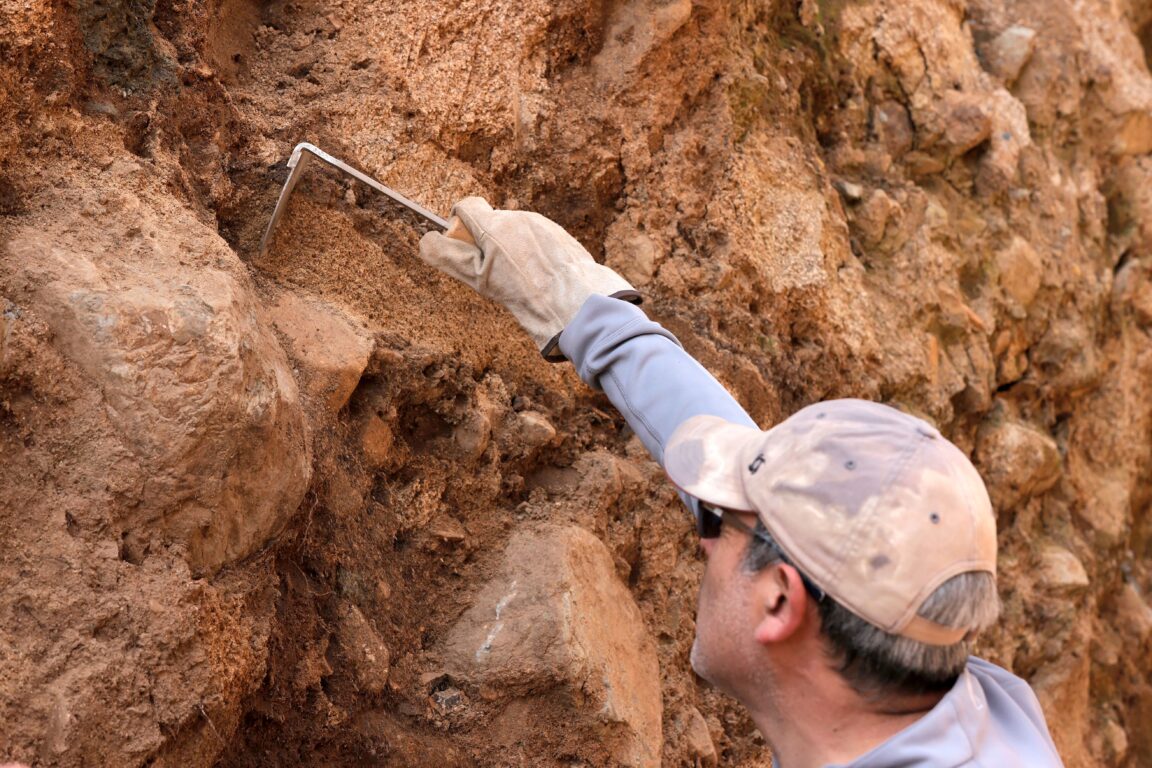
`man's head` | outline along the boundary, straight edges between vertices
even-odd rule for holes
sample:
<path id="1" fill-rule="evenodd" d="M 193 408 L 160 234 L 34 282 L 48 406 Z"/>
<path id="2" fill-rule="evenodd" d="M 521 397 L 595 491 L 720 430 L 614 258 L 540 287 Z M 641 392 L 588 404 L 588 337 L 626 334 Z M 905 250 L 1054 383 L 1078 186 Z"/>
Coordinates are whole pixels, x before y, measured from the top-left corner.
<path id="1" fill-rule="evenodd" d="M 675 484 L 713 507 L 747 511 L 760 532 L 751 537 L 743 566 L 751 572 L 782 561 L 811 580 L 828 598 L 818 602 L 823 637 L 844 677 L 860 692 L 879 692 L 885 685 L 913 691 L 950 680 L 962 669 L 971 635 L 993 622 L 998 611 L 994 580 L 996 552 L 995 520 L 984 484 L 966 456 L 927 423 L 883 405 L 857 400 L 838 400 L 807 407 L 766 433 L 702 415 L 688 421 L 673 435 L 664 453 L 665 468 Z M 702 589 L 701 614 L 707 614 L 705 600 L 718 597 Z"/>

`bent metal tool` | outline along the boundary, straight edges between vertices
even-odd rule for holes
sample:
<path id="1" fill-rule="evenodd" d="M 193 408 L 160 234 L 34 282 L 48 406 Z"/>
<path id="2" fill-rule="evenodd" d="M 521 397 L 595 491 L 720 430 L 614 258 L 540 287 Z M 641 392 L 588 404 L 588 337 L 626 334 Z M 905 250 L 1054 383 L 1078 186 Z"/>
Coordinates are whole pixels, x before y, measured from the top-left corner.
<path id="1" fill-rule="evenodd" d="M 264 254 L 271 240 L 274 231 L 287 206 L 288 201 L 306 166 L 312 158 L 316 158 L 362 182 L 416 213 L 442 230 L 448 230 L 447 235 L 466 241 L 472 241 L 470 237 L 462 226 L 449 227 L 448 221 L 407 198 L 356 169 L 326 153 L 310 143 L 302 142 L 295 147 L 287 163 L 290 173 L 281 191 L 270 221 L 260 242 L 259 255 Z"/>

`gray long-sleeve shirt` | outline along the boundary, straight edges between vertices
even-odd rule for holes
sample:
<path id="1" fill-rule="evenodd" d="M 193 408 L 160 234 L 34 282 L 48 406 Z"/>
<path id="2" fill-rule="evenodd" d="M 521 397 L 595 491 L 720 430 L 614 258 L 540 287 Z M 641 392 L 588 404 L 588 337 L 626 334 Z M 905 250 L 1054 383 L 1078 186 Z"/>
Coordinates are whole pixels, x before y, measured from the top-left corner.
<path id="1" fill-rule="evenodd" d="M 690 417 L 702 414 L 717 415 L 733 422 L 755 426 L 753 421 L 721 384 L 683 350 L 673 335 L 647 318 L 639 308 L 625 302 L 601 296 L 591 296 L 562 334 L 559 345 L 585 383 L 606 393 L 657 461 L 662 462 L 665 445 L 677 427 Z M 879 746 L 839 768 L 950 768 L 959 766 L 1048 768 L 1062 765 L 1036 697 L 1025 681 L 990 663 L 972 656 L 954 686 L 929 713 Z"/>

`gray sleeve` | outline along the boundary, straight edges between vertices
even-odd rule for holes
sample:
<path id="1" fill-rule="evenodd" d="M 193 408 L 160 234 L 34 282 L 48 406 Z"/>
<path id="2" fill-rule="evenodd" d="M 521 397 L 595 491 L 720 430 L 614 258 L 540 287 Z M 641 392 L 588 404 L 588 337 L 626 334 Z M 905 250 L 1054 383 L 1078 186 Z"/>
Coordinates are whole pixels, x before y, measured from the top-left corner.
<path id="1" fill-rule="evenodd" d="M 661 463 L 666 442 L 679 425 L 691 417 L 703 414 L 720 416 L 734 423 L 755 426 L 751 418 L 722 385 L 693 358 L 685 352 L 676 338 L 660 325 L 648 319 L 642 310 L 628 302 L 593 294 L 562 333 L 559 345 L 585 383 L 604 392 L 640 438 L 655 460 Z"/>

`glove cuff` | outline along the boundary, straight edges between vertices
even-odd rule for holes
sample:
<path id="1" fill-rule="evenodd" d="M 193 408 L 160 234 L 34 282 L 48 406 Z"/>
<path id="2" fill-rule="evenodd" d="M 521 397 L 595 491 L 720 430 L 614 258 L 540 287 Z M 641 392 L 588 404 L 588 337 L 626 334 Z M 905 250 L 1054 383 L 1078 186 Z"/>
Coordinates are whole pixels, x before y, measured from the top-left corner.
<path id="1" fill-rule="evenodd" d="M 566 362 L 568 358 L 559 350 L 559 344 L 563 329 L 552 337 L 541 349 L 541 355 L 546 361 L 554 363 Z M 639 306 L 643 301 L 642 295 L 634 289 L 625 289 L 609 294 L 609 298 L 619 299 Z"/>

